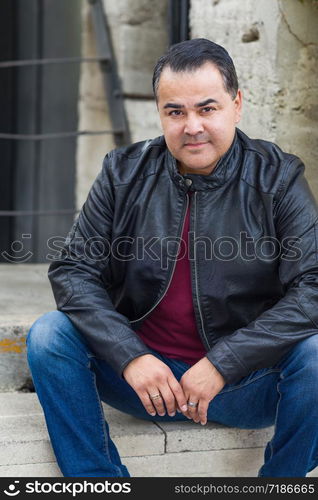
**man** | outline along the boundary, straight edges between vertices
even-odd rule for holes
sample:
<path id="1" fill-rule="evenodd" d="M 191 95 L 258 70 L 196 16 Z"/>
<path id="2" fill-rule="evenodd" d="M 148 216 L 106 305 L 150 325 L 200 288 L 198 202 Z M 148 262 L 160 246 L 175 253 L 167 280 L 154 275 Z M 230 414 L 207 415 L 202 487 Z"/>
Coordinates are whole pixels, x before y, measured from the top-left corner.
<path id="1" fill-rule="evenodd" d="M 232 59 L 223 47 L 204 39 L 196 39 L 173 45 L 155 66 L 153 85 L 164 135 L 152 141 L 138 143 L 109 153 L 58 259 L 51 264 L 49 274 L 58 309 L 37 320 L 28 335 L 28 357 L 37 393 L 44 410 L 48 428 L 59 466 L 65 476 L 128 476 L 104 421 L 100 400 L 134 416 L 154 421 L 191 419 L 204 425 L 208 420 L 242 428 L 261 428 L 275 424 L 275 432 L 265 451 L 265 460 L 258 476 L 304 476 L 318 464 L 318 330 L 316 205 L 303 175 L 304 166 L 297 157 L 284 153 L 273 143 L 250 139 L 236 128 L 241 116 L 242 100 Z"/>

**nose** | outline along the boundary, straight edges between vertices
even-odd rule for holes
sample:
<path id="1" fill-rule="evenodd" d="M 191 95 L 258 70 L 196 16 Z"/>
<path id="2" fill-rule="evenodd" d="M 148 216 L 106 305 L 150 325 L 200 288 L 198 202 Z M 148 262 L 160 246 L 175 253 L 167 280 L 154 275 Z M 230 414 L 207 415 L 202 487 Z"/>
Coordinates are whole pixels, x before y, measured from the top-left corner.
<path id="1" fill-rule="evenodd" d="M 189 135 L 194 136 L 199 134 L 203 132 L 204 130 L 203 125 L 201 119 L 201 117 L 196 114 L 189 114 L 186 119 L 185 127 L 184 132 Z"/>

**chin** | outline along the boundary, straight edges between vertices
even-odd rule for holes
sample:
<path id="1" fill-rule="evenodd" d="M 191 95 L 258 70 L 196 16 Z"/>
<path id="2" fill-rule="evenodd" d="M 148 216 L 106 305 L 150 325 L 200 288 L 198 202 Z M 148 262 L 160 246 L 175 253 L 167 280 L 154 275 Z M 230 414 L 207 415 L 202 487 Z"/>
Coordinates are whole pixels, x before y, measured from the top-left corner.
<path id="1" fill-rule="evenodd" d="M 180 170 L 180 172 L 184 174 L 189 173 L 189 174 L 193 173 L 193 174 L 197 173 L 203 175 L 208 175 L 212 172 L 215 167 L 215 165 L 211 166 L 211 165 L 189 165 L 182 167 Z"/>
<path id="2" fill-rule="evenodd" d="M 193 157 L 191 161 L 186 161 L 182 162 L 184 166 L 185 169 L 188 169 L 194 171 L 200 170 L 205 171 L 209 173 L 212 171 L 218 160 L 212 159 L 207 160 L 209 161 L 196 161 L 198 162 L 193 161 Z"/>

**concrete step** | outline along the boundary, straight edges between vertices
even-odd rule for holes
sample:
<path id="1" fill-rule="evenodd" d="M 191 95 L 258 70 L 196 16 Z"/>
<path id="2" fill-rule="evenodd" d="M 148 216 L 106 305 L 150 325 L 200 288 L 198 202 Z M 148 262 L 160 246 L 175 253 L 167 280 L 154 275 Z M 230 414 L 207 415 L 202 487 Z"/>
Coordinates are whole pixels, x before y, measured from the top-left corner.
<path id="1" fill-rule="evenodd" d="M 0 391 L 15 391 L 29 383 L 30 375 L 26 359 L 26 350 L 25 341 L 28 330 L 34 321 L 41 315 L 56 308 L 55 303 L 47 276 L 48 264 L 0 264 L 0 301 L 1 305 L 0 326 Z"/>
<path id="2" fill-rule="evenodd" d="M 255 477 L 263 461 L 264 447 L 273 434 L 273 428 L 258 430 L 241 430 L 210 423 L 203 427 L 192 422 L 176 423 L 153 423 L 134 418 L 103 404 L 104 412 L 109 423 L 112 438 L 116 444 L 123 460 L 133 477 Z M 0 394 L 0 477 L 60 477 L 61 473 L 56 463 L 47 431 L 42 409 L 35 393 L 6 392 Z M 318 468 L 309 474 L 318 478 Z"/>
<path id="3" fill-rule="evenodd" d="M 209 423 L 205 428 L 191 422 L 177 423 L 152 423 L 133 418 L 103 404 L 105 414 L 109 423 L 112 437 L 117 446 L 125 464 L 133 476 L 161 477 L 166 476 L 256 476 L 263 459 L 263 448 L 272 434 L 272 428 L 259 431 L 233 429 Z M 42 410 L 35 393 L 8 392 L 0 394 L 0 477 L 42 476 L 62 476 L 57 466 L 48 435 Z"/>

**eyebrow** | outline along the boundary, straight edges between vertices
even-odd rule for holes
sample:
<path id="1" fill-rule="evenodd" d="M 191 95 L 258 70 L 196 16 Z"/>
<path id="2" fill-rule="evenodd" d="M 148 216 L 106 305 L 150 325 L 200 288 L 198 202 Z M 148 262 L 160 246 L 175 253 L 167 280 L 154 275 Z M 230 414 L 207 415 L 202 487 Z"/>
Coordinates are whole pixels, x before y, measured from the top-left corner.
<path id="1" fill-rule="evenodd" d="M 214 103 L 218 104 L 218 101 L 217 100 L 212 98 L 210 98 L 206 99 L 206 100 L 199 103 L 195 104 L 196 107 L 200 107 L 208 105 L 206 104 Z"/>
<path id="2" fill-rule="evenodd" d="M 206 99 L 206 100 L 195 104 L 195 107 L 202 107 L 207 105 L 211 103 L 215 103 L 218 104 L 218 101 L 214 99 L 210 98 Z M 163 109 L 171 108 L 178 109 L 184 108 L 184 105 L 173 103 L 172 103 L 169 102 L 164 105 Z"/>

